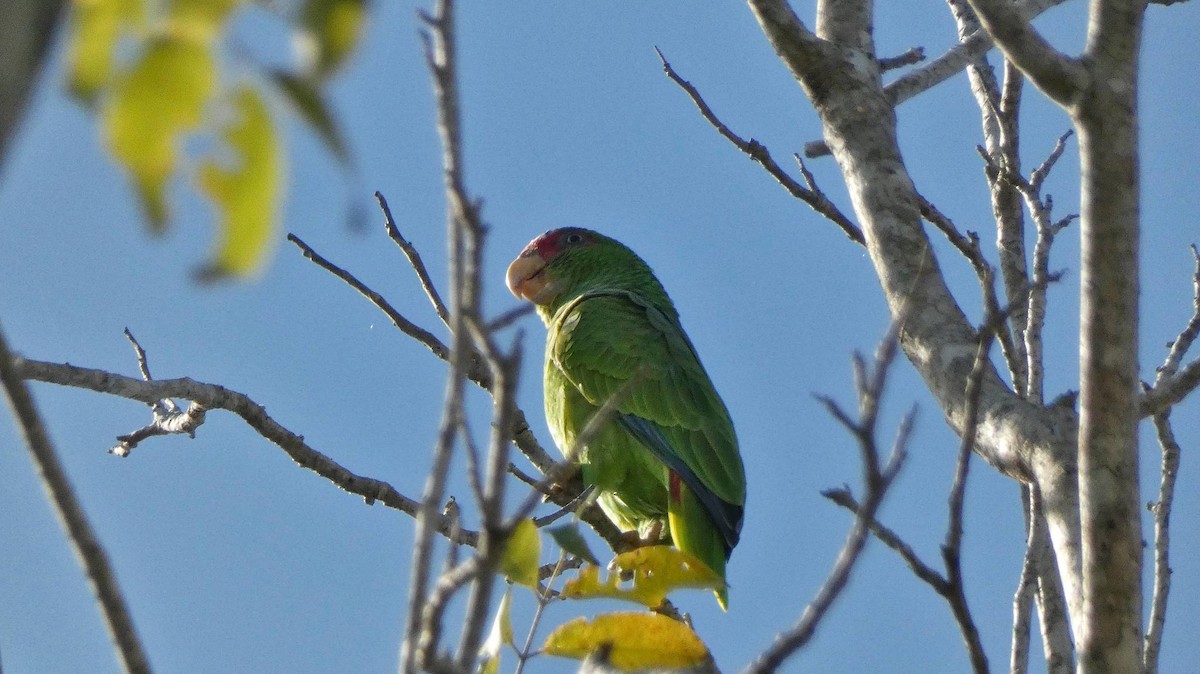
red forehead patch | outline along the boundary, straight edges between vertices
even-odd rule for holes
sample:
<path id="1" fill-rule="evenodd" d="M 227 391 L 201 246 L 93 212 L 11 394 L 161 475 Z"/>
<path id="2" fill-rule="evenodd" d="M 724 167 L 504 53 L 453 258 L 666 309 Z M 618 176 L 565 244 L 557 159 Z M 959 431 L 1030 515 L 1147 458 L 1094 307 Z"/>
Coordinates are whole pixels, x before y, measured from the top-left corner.
<path id="1" fill-rule="evenodd" d="M 536 253 L 545 260 L 549 260 L 556 256 L 566 247 L 588 241 L 587 231 L 579 228 L 562 228 L 545 232 L 531 242 L 521 254 L 524 255 Z"/>

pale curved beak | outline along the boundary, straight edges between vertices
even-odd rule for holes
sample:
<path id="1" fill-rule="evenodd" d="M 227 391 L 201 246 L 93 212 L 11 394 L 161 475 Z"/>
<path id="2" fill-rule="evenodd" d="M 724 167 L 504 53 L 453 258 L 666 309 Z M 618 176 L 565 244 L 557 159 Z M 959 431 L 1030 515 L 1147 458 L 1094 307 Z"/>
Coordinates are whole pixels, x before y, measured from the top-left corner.
<path id="1" fill-rule="evenodd" d="M 531 302 L 535 304 L 543 304 L 549 300 L 548 294 L 550 283 L 543 273 L 547 263 L 536 251 L 525 251 L 509 265 L 506 275 L 506 284 L 512 293 L 517 297 Z"/>

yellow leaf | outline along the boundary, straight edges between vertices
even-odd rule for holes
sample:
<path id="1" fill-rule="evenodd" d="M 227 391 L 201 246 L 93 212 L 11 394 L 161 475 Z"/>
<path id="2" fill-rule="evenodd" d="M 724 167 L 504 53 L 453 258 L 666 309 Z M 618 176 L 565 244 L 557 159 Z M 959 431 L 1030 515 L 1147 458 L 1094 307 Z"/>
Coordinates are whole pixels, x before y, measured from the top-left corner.
<path id="1" fill-rule="evenodd" d="M 201 273 L 202 279 L 231 275 L 245 276 L 257 271 L 265 260 L 274 242 L 283 182 L 281 151 L 267 106 L 257 92 L 248 86 L 242 86 L 235 92 L 234 101 L 238 119 L 225 132 L 225 141 L 236 162 L 234 166 L 210 160 L 202 166 L 197 177 L 200 189 L 213 201 L 221 219 L 213 259 Z"/>
<path id="2" fill-rule="evenodd" d="M 514 583 L 537 587 L 541 544 L 538 530 L 532 519 L 525 519 L 516 526 L 506 543 L 504 552 L 500 562 L 500 570 Z"/>
<path id="3" fill-rule="evenodd" d="M 361 35 L 365 14 L 365 0 L 308 0 L 303 11 L 303 25 L 305 46 L 309 52 L 306 56 L 310 62 L 308 66 L 310 73 L 318 79 L 323 79 L 337 70 L 357 45 Z"/>
<path id="4" fill-rule="evenodd" d="M 146 10 L 144 0 L 75 0 L 72 4 L 74 13 L 71 36 L 69 42 L 70 86 L 73 93 L 82 100 L 91 100 L 109 82 L 113 68 L 113 57 L 118 43 L 125 33 L 138 29 L 143 25 Z"/>
<path id="5" fill-rule="evenodd" d="M 213 54 L 207 47 L 183 40 L 158 38 L 149 42 L 141 59 L 122 78 L 106 105 L 103 115 L 103 128 L 111 151 L 131 173 L 153 228 L 160 232 L 165 226 L 167 216 L 166 187 L 176 168 L 179 137 L 199 124 L 204 107 L 214 91 L 217 77 Z"/>
<path id="6" fill-rule="evenodd" d="M 613 564 L 618 569 L 608 574 L 607 579 L 601 580 L 599 567 L 589 565 L 581 569 L 578 576 L 565 584 L 561 594 L 567 598 L 612 598 L 628 600 L 652 608 L 659 606 L 670 592 L 678 588 L 718 589 L 724 586 L 723 581 L 704 564 L 689 554 L 668 546 L 647 546 L 618 555 Z M 630 581 L 622 581 L 622 572 L 629 576 Z"/>
<path id="7" fill-rule="evenodd" d="M 583 618 L 578 618 L 555 629 L 547 638 L 543 651 L 552 655 L 577 659 L 582 659 L 601 647 L 610 647 L 609 660 L 612 665 L 624 671 L 657 668 L 669 668 L 676 669 L 693 667 L 710 659 L 708 649 L 692 629 L 685 624 L 655 613 L 612 613 L 600 615 L 590 622 Z"/>

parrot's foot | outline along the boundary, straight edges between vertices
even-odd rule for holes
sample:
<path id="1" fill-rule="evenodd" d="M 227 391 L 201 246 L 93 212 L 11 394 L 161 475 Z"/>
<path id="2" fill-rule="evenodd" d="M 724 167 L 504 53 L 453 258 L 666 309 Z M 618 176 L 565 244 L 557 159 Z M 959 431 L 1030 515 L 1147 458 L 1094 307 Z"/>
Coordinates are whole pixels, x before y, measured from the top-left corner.
<path id="1" fill-rule="evenodd" d="M 565 492 L 581 492 L 583 488 L 582 479 L 582 469 L 580 465 L 567 462 L 561 462 L 553 465 L 545 474 L 550 483 L 548 489 L 550 493 L 548 500 L 556 500 L 552 498 Z"/>
<path id="2" fill-rule="evenodd" d="M 634 549 L 648 546 L 659 545 L 668 542 L 664 534 L 666 533 L 664 525 L 662 521 L 656 521 L 640 526 L 637 530 L 629 531 L 623 531 L 621 534 L 622 541 L 627 545 L 629 549 Z"/>

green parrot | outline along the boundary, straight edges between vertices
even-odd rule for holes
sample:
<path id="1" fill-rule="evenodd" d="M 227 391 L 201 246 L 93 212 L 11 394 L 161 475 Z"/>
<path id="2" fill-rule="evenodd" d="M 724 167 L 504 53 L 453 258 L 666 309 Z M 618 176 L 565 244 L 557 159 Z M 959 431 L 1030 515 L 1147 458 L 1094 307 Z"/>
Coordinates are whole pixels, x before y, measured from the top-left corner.
<path id="1" fill-rule="evenodd" d="M 744 470 L 732 421 L 683 328 L 674 305 L 648 265 L 626 246 L 596 232 L 577 227 L 552 230 L 533 240 L 509 266 L 505 280 L 513 294 L 534 304 L 547 329 L 544 381 L 546 415 L 554 440 L 568 461 L 580 465 L 584 482 L 598 488 L 598 504 L 616 526 L 645 544 L 668 541 L 705 563 L 724 580 L 727 560 L 739 540 L 746 490 Z M 621 397 L 613 415 L 583 447 L 576 447 L 576 439 L 598 408 L 620 391 Z M 727 608 L 727 586 L 715 592 L 722 609 Z"/>

